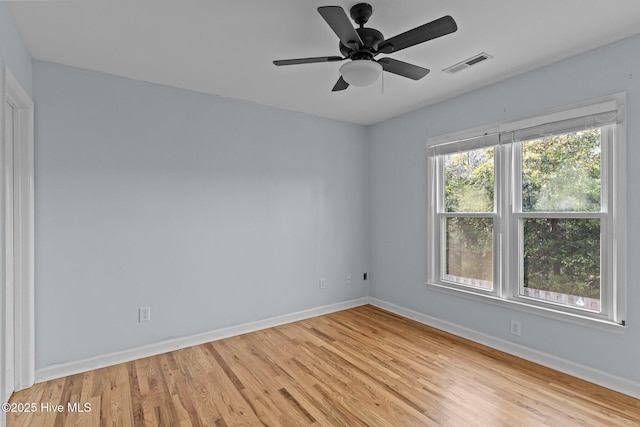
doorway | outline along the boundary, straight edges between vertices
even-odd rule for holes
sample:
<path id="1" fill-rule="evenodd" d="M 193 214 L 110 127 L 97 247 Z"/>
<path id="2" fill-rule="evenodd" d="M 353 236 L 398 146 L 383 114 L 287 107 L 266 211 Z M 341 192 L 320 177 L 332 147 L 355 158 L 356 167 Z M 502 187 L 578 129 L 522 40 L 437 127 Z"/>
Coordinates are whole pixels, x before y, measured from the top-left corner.
<path id="1" fill-rule="evenodd" d="M 0 310 L 2 311 L 2 350 L 0 356 L 3 380 L 1 386 L 2 404 L 10 398 L 12 392 L 29 387 L 34 384 L 35 370 L 34 333 L 34 223 L 33 108 L 33 104 L 29 96 L 6 66 L 0 65 L 0 76 L 2 84 L 0 111 L 2 131 L 0 135 L 0 184 L 0 275 L 2 286 Z"/>

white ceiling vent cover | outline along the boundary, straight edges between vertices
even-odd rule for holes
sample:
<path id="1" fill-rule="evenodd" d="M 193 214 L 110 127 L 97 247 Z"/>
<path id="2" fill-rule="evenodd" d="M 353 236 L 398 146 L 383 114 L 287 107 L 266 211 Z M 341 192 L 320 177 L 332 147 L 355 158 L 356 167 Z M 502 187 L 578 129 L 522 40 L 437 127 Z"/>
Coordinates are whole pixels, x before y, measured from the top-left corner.
<path id="1" fill-rule="evenodd" d="M 484 61 L 494 57 L 484 52 L 483 52 L 465 60 L 444 69 L 443 71 L 449 74 L 454 74 L 465 69 Z"/>

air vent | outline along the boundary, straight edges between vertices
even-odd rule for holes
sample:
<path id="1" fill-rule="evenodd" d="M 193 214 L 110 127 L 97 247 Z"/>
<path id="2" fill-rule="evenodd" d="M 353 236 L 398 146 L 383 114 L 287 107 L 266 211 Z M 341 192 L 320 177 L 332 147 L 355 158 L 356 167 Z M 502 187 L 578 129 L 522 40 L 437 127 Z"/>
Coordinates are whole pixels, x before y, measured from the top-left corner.
<path id="1" fill-rule="evenodd" d="M 484 52 L 444 69 L 443 71 L 449 74 L 453 74 L 463 70 L 486 60 L 492 58 L 492 56 Z"/>

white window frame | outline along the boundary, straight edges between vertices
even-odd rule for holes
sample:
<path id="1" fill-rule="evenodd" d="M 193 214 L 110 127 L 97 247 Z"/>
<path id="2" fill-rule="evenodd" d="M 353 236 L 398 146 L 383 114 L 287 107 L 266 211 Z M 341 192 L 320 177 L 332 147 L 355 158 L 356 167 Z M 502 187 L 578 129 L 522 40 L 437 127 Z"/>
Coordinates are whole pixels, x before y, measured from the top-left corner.
<path id="1" fill-rule="evenodd" d="M 431 138 L 427 142 L 427 186 L 428 204 L 427 227 L 428 231 L 427 254 L 428 275 L 426 284 L 435 290 L 570 322 L 597 327 L 610 331 L 623 332 L 627 328 L 626 320 L 626 142 L 625 93 L 619 93 L 512 121 L 498 123 Z M 601 211 L 592 213 L 538 212 L 522 212 L 520 195 L 521 163 L 521 145 L 513 133 L 561 123 L 565 126 L 576 118 L 604 114 L 614 110 L 617 117 L 615 123 L 602 127 L 601 144 Z M 601 222 L 601 313 L 573 308 L 519 295 L 519 288 L 523 272 L 522 219 L 537 218 L 598 218 Z M 492 291 L 460 285 L 443 279 L 445 256 L 445 233 L 444 220 L 449 217 L 492 217 L 494 225 L 493 237 L 494 271 Z M 495 145 L 494 213 L 446 213 L 444 209 L 444 154 L 451 154 Z"/>

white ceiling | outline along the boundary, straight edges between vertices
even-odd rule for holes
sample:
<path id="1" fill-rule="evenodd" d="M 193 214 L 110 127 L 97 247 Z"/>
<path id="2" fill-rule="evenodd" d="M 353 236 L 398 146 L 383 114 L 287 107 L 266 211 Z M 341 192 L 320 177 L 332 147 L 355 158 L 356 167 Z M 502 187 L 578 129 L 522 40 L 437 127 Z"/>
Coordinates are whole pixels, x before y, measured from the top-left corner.
<path id="1" fill-rule="evenodd" d="M 640 32 L 640 0 L 372 0 L 374 13 L 367 26 L 378 29 L 388 38 L 445 15 L 451 15 L 458 24 L 458 32 L 396 53 L 390 57 L 431 69 L 431 73 L 418 82 L 384 72 L 384 81 L 365 88 L 350 87 L 345 91 L 332 93 L 331 89 L 338 78 L 339 63 L 321 63 L 281 67 L 274 66 L 271 60 L 303 57 L 339 55 L 337 37 L 315 9 L 324 5 L 340 5 L 347 11 L 356 1 L 334 0 L 313 1 L 277 0 L 68 0 L 64 1 L 8 1 L 10 10 L 33 58 L 196 91 L 213 94 L 344 121 L 367 125 L 440 101 L 569 56 Z M 440 70 L 482 52 L 487 52 L 495 58 L 453 75 L 446 74 Z"/>

